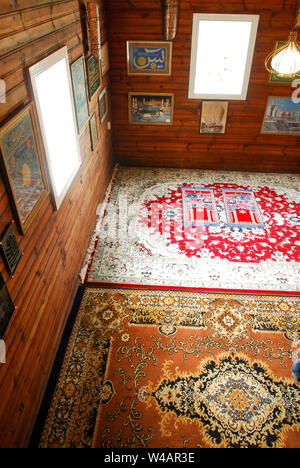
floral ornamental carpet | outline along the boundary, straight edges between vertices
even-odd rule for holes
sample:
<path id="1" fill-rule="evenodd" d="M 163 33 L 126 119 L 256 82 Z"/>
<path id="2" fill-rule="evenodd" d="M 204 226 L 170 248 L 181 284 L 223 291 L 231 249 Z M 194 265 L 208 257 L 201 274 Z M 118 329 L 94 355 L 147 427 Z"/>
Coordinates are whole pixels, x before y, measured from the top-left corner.
<path id="1" fill-rule="evenodd" d="M 90 249 L 90 255 L 82 272 L 83 283 L 94 285 L 113 285 L 185 288 L 233 291 L 299 293 L 300 289 L 300 175 L 270 174 L 146 168 L 120 168 L 116 173 L 112 184 L 101 229 L 96 230 Z"/>
<path id="2" fill-rule="evenodd" d="M 237 294 L 206 292 L 105 288 L 86 288 L 73 329 L 40 441 L 40 447 L 149 448 L 291 448 L 300 446 L 300 384 L 292 377 L 292 343 L 299 338 L 300 299 L 294 296 Z"/>

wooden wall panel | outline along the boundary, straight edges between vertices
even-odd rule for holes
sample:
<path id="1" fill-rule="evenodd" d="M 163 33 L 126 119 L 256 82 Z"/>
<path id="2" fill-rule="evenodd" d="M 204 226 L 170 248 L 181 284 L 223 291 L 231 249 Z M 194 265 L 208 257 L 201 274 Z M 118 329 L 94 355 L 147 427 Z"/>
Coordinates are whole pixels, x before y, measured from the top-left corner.
<path id="1" fill-rule="evenodd" d="M 78 277 L 96 221 L 96 208 L 103 198 L 111 175 L 113 165 L 111 132 L 107 130 L 106 122 L 101 125 L 98 110 L 98 93 L 90 102 L 90 115 L 96 112 L 99 134 L 99 142 L 95 150 L 91 152 L 88 124 L 80 136 L 80 142 L 83 165 L 59 211 L 55 211 L 50 196 L 44 203 L 36 219 L 24 237 L 17 234 L 24 256 L 13 278 L 9 277 L 0 257 L 0 269 L 17 309 L 10 324 L 5 337 L 7 348 L 7 365 L 0 365 L 0 447 L 25 447 L 30 436 L 49 375 L 64 326 L 71 308 L 78 285 Z M 81 23 L 80 4 L 77 0 L 45 1 L 17 0 L 0 0 L 0 77 L 5 80 L 7 88 L 7 104 L 0 104 L 0 123 L 11 116 L 16 110 L 30 99 L 28 83 L 25 77 L 25 68 L 62 46 L 67 45 L 71 62 L 84 53 Z M 0 177 L 0 234 L 13 218 L 4 183 Z M 100 1 L 102 42 L 107 40 L 104 7 Z M 110 77 L 106 73 L 103 83 L 110 93 Z"/>
<path id="2" fill-rule="evenodd" d="M 126 57 L 126 40 L 162 40 L 162 19 L 160 5 L 160 0 L 112 0 L 106 0 L 110 46 L 111 75 L 113 92 L 114 142 L 115 153 L 120 163 L 127 165 L 156 166 L 259 171 L 290 172 L 300 172 L 299 138 L 288 136 L 260 135 L 268 95 L 291 96 L 293 91 L 290 85 L 281 86 L 267 84 L 268 75 L 264 67 L 265 56 L 272 50 L 275 40 L 287 38 L 295 19 L 296 0 L 275 0 L 271 2 L 262 2 L 258 0 L 234 0 L 223 2 L 216 0 L 181 0 L 178 30 L 173 46 L 173 72 L 171 77 L 137 76 L 127 76 Z M 225 135 L 199 135 L 201 105 L 201 101 L 188 99 L 188 93 L 192 21 L 192 14 L 199 13 L 215 13 L 260 14 L 260 23 L 248 96 L 247 101 L 230 101 L 227 131 Z M 128 92 L 175 92 L 175 104 L 174 125 L 168 128 L 163 126 L 129 125 L 128 120 Z"/>

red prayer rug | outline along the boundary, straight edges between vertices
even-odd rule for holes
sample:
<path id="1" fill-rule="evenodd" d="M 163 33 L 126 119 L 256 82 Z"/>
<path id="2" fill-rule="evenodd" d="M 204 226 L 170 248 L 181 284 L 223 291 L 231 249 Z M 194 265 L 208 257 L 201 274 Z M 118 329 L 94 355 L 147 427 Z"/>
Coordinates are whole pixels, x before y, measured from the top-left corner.
<path id="1" fill-rule="evenodd" d="M 108 196 L 105 215 L 94 235 L 85 267 L 81 272 L 84 283 L 95 285 L 112 284 L 152 287 L 192 288 L 205 290 L 285 292 L 299 294 L 300 290 L 300 175 L 226 172 L 172 169 L 138 168 L 119 168 Z"/>
<path id="2" fill-rule="evenodd" d="M 212 188 L 192 188 L 182 187 L 183 220 L 184 225 L 187 226 L 217 225 L 219 222 L 216 205 Z"/>
<path id="3" fill-rule="evenodd" d="M 234 190 L 222 189 L 223 194 L 224 204 L 228 225 L 232 227 L 253 228 L 263 228 L 264 225 L 260 211 L 253 192 L 249 190 Z"/>

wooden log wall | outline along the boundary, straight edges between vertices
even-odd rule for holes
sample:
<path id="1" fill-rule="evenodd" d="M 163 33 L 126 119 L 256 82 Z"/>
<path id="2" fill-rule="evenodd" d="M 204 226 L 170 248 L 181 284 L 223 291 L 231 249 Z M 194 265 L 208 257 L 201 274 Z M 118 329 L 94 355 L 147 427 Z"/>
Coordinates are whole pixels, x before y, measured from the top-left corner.
<path id="1" fill-rule="evenodd" d="M 115 154 L 119 161 L 124 165 L 158 166 L 234 170 L 288 172 L 300 172 L 300 163 L 299 138 L 290 136 L 261 135 L 261 128 L 268 96 L 279 96 L 290 97 L 292 93 L 291 85 L 269 85 L 264 63 L 266 55 L 272 50 L 275 40 L 287 40 L 288 34 L 295 21 L 296 0 L 275 0 L 268 2 L 257 0 L 181 0 L 180 5 L 178 30 L 173 46 L 173 72 L 171 77 L 137 76 L 127 76 L 126 59 L 126 40 L 163 40 L 161 0 L 106 0 L 110 44 L 110 50 L 115 146 Z M 201 101 L 188 99 L 188 91 L 193 13 L 260 14 L 260 22 L 248 96 L 247 101 L 230 101 L 227 131 L 225 135 L 199 135 L 200 121 Z M 128 120 L 128 92 L 169 92 L 175 94 L 174 126 L 148 126 L 129 125 Z"/>
<path id="2" fill-rule="evenodd" d="M 90 147 L 89 128 L 87 124 L 80 138 L 83 165 L 59 211 L 54 210 L 50 197 L 44 203 L 36 219 L 25 235 L 17 237 L 24 255 L 13 279 L 9 276 L 0 257 L 0 269 L 17 309 L 5 336 L 7 348 L 7 364 L 0 366 L 0 447 L 24 447 L 28 442 L 48 379 L 59 342 L 78 287 L 78 277 L 96 221 L 96 208 L 103 198 L 112 173 L 112 138 L 105 122 L 100 126 L 97 92 L 90 103 L 90 116 L 96 111 L 99 136 L 99 143 L 92 153 Z M 75 0 L 0 0 L 0 77 L 5 80 L 7 91 L 7 104 L 0 104 L 0 124 L 31 98 L 24 72 L 27 67 L 64 45 L 68 46 L 71 63 L 83 54 L 83 37 L 81 23 L 81 3 Z M 13 218 L 5 187 L 1 177 L 0 182 L 0 233 Z M 100 0 L 102 43 L 107 40 L 104 8 Z M 109 74 L 105 74 L 102 88 L 106 85 L 110 89 Z"/>

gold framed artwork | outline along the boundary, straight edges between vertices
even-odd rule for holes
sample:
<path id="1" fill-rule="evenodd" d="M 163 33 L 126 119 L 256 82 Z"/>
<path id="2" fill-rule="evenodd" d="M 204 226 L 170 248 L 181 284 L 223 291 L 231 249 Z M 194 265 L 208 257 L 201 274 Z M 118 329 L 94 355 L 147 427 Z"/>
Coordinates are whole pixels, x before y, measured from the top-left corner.
<path id="1" fill-rule="evenodd" d="M 172 42 L 134 41 L 127 41 L 127 59 L 128 75 L 163 75 L 170 76 L 172 71 Z"/>
<path id="2" fill-rule="evenodd" d="M 128 106 L 129 110 L 129 122 L 132 124 L 163 125 L 173 125 L 174 105 L 174 94 L 160 93 L 129 93 L 129 102 Z"/>
<path id="3" fill-rule="evenodd" d="M 94 96 L 98 89 L 100 88 L 102 81 L 100 70 L 100 64 L 99 60 L 92 55 L 87 59 L 87 68 L 88 86 L 89 96 L 91 100 L 93 96 Z"/>
<path id="4" fill-rule="evenodd" d="M 94 113 L 90 119 L 90 128 L 91 146 L 91 150 L 94 151 L 99 139 L 98 134 L 96 117 L 96 113 Z"/>
<path id="5" fill-rule="evenodd" d="M 33 220 L 35 219 L 42 204 L 49 192 L 43 161 L 43 154 L 41 141 L 37 124 L 35 109 L 33 103 L 28 105 L 11 120 L 0 129 L 0 140 L 1 160 L 4 177 L 16 220 L 21 233 L 25 234 Z"/>
<path id="6" fill-rule="evenodd" d="M 200 125 L 200 134 L 225 134 L 226 132 L 227 119 L 229 103 L 224 101 L 203 101 L 202 104 L 201 120 Z"/>
<path id="7" fill-rule="evenodd" d="M 99 96 L 99 108 L 100 120 L 101 124 L 103 123 L 108 113 L 108 102 L 106 86 L 102 91 Z"/>
<path id="8" fill-rule="evenodd" d="M 271 96 L 268 99 L 261 131 L 262 134 L 281 135 L 300 136 L 300 103 L 294 102 L 292 98 Z"/>
<path id="9" fill-rule="evenodd" d="M 102 46 L 101 51 L 101 64 L 102 76 L 104 76 L 109 70 L 109 53 L 108 42 L 107 42 Z"/>

